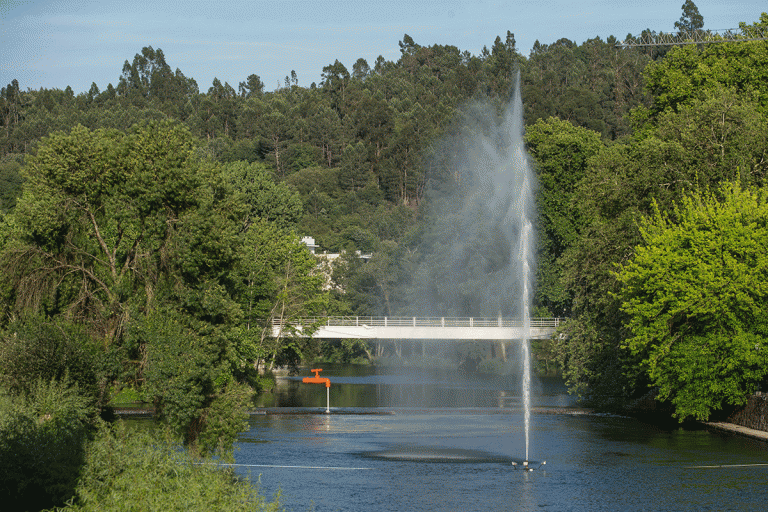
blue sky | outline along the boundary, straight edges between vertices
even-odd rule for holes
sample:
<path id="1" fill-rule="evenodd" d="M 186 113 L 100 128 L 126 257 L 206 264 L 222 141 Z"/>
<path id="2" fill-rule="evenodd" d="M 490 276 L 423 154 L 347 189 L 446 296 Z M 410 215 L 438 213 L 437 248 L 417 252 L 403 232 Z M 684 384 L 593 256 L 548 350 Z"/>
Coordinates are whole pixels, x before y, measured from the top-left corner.
<path id="1" fill-rule="evenodd" d="M 429 0 L 231 0 L 222 2 L 197 0 L 0 0 L 0 87 L 16 78 L 23 89 L 72 87 L 76 93 L 86 91 L 94 81 L 102 91 L 108 83 L 117 84 L 125 59 L 130 61 L 145 45 L 162 49 L 169 65 L 197 81 L 201 91 L 207 91 L 215 76 L 235 87 L 255 72 L 271 91 L 294 69 L 302 86 L 320 82 L 322 68 L 338 58 L 349 70 L 360 56 L 372 64 L 379 55 L 390 61 L 399 58 L 398 43 L 406 32 L 420 45 L 449 44 L 477 55 L 485 45 L 490 47 L 498 34 L 504 39 L 507 29 L 515 34 L 519 50 L 527 56 L 534 42 L 551 43 L 563 36 L 580 43 L 590 38 L 638 34 L 647 27 L 657 31 L 673 31 L 684 0 L 583 0 L 579 2 L 560 0 Z M 707 29 L 735 28 L 740 21 L 755 23 L 762 12 L 768 11 L 765 0 L 696 0 Z"/>

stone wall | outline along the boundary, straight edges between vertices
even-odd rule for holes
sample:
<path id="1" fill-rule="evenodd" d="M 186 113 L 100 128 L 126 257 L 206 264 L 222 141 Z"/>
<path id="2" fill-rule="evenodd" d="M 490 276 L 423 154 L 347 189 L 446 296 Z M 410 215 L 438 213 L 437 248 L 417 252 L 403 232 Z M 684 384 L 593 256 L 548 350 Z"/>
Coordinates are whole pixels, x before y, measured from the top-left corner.
<path id="1" fill-rule="evenodd" d="M 741 409 L 733 413 L 726 421 L 734 424 L 739 425 L 757 430 L 768 431 L 768 393 L 762 392 L 758 392 L 748 399 L 748 403 Z"/>

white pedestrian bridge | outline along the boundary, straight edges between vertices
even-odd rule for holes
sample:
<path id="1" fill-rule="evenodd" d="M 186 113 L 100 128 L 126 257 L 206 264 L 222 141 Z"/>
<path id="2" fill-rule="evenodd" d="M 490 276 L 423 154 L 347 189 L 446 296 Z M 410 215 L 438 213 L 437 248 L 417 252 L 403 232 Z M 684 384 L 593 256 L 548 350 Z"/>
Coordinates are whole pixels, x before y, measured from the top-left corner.
<path id="1" fill-rule="evenodd" d="M 527 337 L 525 333 L 526 329 L 522 320 L 502 317 L 492 318 L 462 317 L 382 317 L 346 316 L 344 317 L 326 317 L 304 318 L 285 323 L 278 320 L 273 321 L 272 330 L 274 337 L 309 337 L 303 333 L 311 333 L 311 338 L 322 339 L 398 339 L 421 340 L 472 340 L 505 341 L 527 338 L 532 339 L 541 339 L 550 338 L 566 318 L 530 318 Z"/>

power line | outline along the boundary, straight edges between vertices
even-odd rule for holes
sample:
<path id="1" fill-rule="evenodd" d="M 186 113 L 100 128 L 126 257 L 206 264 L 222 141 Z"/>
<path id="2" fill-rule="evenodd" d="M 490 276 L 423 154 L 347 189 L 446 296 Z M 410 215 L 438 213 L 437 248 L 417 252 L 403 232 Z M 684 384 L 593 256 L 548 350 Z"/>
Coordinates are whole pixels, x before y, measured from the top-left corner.
<path id="1" fill-rule="evenodd" d="M 666 46 L 696 44 L 727 43 L 763 40 L 768 40 L 768 30 L 764 27 L 745 27 L 736 29 L 698 30 L 689 31 L 683 30 L 671 33 L 645 32 L 638 36 L 631 36 L 623 42 L 616 43 L 616 47 L 621 47 Z"/>

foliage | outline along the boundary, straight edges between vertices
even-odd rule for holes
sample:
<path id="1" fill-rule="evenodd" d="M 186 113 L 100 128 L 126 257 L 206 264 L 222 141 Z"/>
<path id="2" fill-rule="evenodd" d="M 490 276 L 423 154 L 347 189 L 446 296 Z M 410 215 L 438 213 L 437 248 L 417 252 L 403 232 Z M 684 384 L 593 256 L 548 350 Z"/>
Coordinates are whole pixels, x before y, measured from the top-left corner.
<path id="1" fill-rule="evenodd" d="M 647 373 L 643 373 L 636 357 L 621 347 L 623 340 L 632 336 L 626 327 L 628 320 L 617 297 L 620 287 L 615 275 L 615 265 L 628 263 L 642 239 L 636 222 L 643 216 L 652 214 L 655 202 L 659 210 L 668 211 L 688 191 L 699 187 L 717 189 L 722 181 L 740 180 L 745 186 L 765 186 L 766 170 L 765 140 L 768 135 L 768 126 L 759 106 L 759 91 L 744 91 L 714 85 L 673 109 L 664 110 L 641 127 L 633 137 L 604 148 L 590 159 L 586 174 L 578 186 L 571 205 L 584 221 L 577 241 L 565 250 L 562 257 L 565 285 L 573 297 L 571 319 L 563 336 L 554 340 L 554 349 L 569 384 L 574 390 L 597 405 L 621 408 L 646 390 Z"/>
<path id="2" fill-rule="evenodd" d="M 618 277 L 621 284 L 622 311 L 628 314 L 632 336 L 622 344 L 641 359 L 640 363 L 653 385 L 659 387 L 659 399 L 672 401 L 680 421 L 691 416 L 702 421 L 726 404 L 743 405 L 759 383 L 768 373 L 768 353 L 765 348 L 768 325 L 765 319 L 768 300 L 768 259 L 764 250 L 768 242 L 768 194 L 766 190 L 745 190 L 737 183 L 725 183 L 717 193 L 692 193 L 684 197 L 672 214 L 664 214 L 656 207 L 652 216 L 643 218 L 641 228 L 644 244 L 638 247 L 633 258 L 621 267 Z"/>
<path id="3" fill-rule="evenodd" d="M 76 125 L 69 134 L 58 132 L 47 138 L 25 169 L 27 183 L 12 216 L 12 241 L 4 248 L 2 270 L 15 289 L 16 308 L 21 311 L 45 311 L 49 314 L 63 314 L 72 319 L 89 322 L 93 332 L 108 344 L 120 339 L 129 317 L 129 302 L 150 306 L 158 283 L 168 267 L 172 246 L 170 242 L 179 223 L 196 201 L 197 176 L 194 170 L 191 138 L 187 130 L 173 123 L 149 123 L 135 126 L 129 133 L 102 130 L 93 132 Z"/>
<path id="4" fill-rule="evenodd" d="M 612 36 L 604 41 L 599 38 L 587 40 L 581 45 L 564 38 L 548 45 L 535 42 L 529 59 L 522 68 L 526 124 L 530 125 L 541 119 L 556 117 L 601 134 L 604 139 L 615 140 L 631 132 L 631 127 L 625 118 L 630 109 L 647 104 L 648 98 L 644 90 L 644 79 L 642 71 L 652 59 L 638 48 L 616 50 L 617 39 Z"/>
<path id="5" fill-rule="evenodd" d="M 223 340 L 201 336 L 184 324 L 182 318 L 170 311 L 163 311 L 152 315 L 142 322 L 134 324 L 132 336 L 140 338 L 147 351 L 145 395 L 152 398 L 159 421 L 163 424 L 194 453 L 204 456 L 211 454 L 230 458 L 233 444 L 240 432 L 246 430 L 247 408 L 251 392 L 248 388 L 235 383 L 230 372 Z"/>
<path id="6" fill-rule="evenodd" d="M 20 171 L 21 165 L 18 160 L 11 155 L 7 157 L 0 159 L 0 216 L 9 212 L 14 208 L 17 199 L 21 192 L 23 181 Z"/>
<path id="7" fill-rule="evenodd" d="M 102 344 L 92 358 L 111 362 L 99 378 L 120 380 L 119 385 L 148 386 L 141 394 L 157 402 L 176 431 L 203 452 L 231 445 L 232 429 L 219 425 L 221 433 L 207 433 L 206 425 L 215 425 L 218 403 L 239 407 L 245 395 L 231 380 L 255 384 L 255 369 L 264 359 L 274 366 L 280 357 L 299 360 L 307 349 L 301 342 L 272 337 L 271 320 L 276 315 L 284 319 L 313 315 L 323 308 L 323 276 L 316 270 L 316 260 L 287 228 L 301 218 L 301 200 L 287 185 L 276 183 L 262 164 L 231 163 L 221 167 L 197 156 L 191 133 L 176 123 L 139 124 L 126 133 L 76 127 L 69 133 L 55 133 L 45 140 L 27 166 L 28 187 L 4 227 L 3 276 L 13 316 L 62 318 L 61 324 L 79 325 Z M 13 354 L 22 375 L 42 373 L 29 365 L 48 365 L 60 374 L 66 368 L 79 379 L 82 365 L 75 360 L 55 360 L 68 345 L 42 327 L 27 336 L 29 346 L 16 343 L 7 346 L 37 357 L 28 360 Z M 187 356 L 199 362 L 199 368 L 176 367 L 171 360 Z M 256 338 L 244 335 L 254 321 Z M 159 311 L 166 317 L 167 323 L 160 322 Z M 114 366 L 115 355 L 124 361 Z M 93 377 L 85 386 L 94 387 Z"/>
<path id="8" fill-rule="evenodd" d="M 367 341 L 360 339 L 344 339 L 342 340 L 322 340 L 320 348 L 320 356 L 315 359 L 315 364 L 323 362 L 348 364 L 357 365 L 364 365 L 371 364 L 373 356 L 370 349 Z"/>
<path id="9" fill-rule="evenodd" d="M 620 345 L 628 333 L 617 295 L 615 265 L 630 261 L 641 238 L 636 219 L 651 213 L 654 200 L 664 212 L 687 190 L 712 187 L 739 176 L 745 186 L 764 185 L 768 163 L 766 42 L 616 50 L 616 38 L 535 43 L 529 56 L 520 55 L 513 33 L 507 31 L 476 55 L 453 46 L 420 44 L 405 34 L 396 60 L 356 61 L 350 70 L 338 60 L 323 68 L 320 86 L 301 87 L 293 71 L 283 86 L 270 92 L 252 71 L 237 88 L 215 78 L 208 88 L 171 69 L 162 50 L 146 46 L 121 68 L 116 84 L 76 94 L 70 88 L 26 90 L 15 80 L 0 90 L 0 327 L 30 317 L 81 325 L 87 335 L 101 343 L 98 367 L 100 389 L 128 387 L 145 392 L 150 365 L 164 369 L 172 386 L 154 396 L 194 409 L 190 416 L 200 420 L 234 381 L 258 386 L 257 370 L 313 357 L 317 350 L 307 341 L 272 335 L 271 321 L 325 313 L 352 314 L 409 313 L 415 305 L 454 310 L 456 314 L 497 314 L 499 307 L 474 305 L 470 298 L 505 257 L 495 250 L 498 231 L 485 231 L 469 242 L 478 250 L 456 271 L 469 278 L 465 287 L 451 287 L 454 277 L 440 259 L 439 242 L 460 225 L 430 191 L 450 192 L 462 183 L 446 162 L 461 149 L 461 135 L 455 144 L 440 144 L 478 102 L 487 102 L 500 113 L 510 94 L 515 68 L 521 71 L 528 146 L 539 172 L 540 251 L 536 309 L 573 317 L 565 334 L 549 346 L 573 387 L 591 398 L 625 401 L 646 387 L 635 357 Z M 436 271 L 416 278 L 438 284 L 429 291 L 448 299 L 436 306 L 412 294 L 416 264 L 429 259 Z M 313 235 L 323 251 L 346 252 L 336 269 L 322 269 L 297 240 L 303 235 Z M 188 374 L 161 361 L 185 345 L 169 335 L 190 336 L 187 348 L 199 367 Z M 704 23 L 693 2 L 686 1 L 677 27 L 700 30 Z M 171 317 L 164 341 L 157 342 L 146 330 L 160 310 Z M 28 349 L 43 354 L 57 353 L 61 346 L 42 335 Z M 434 237 L 435 251 L 415 243 L 422 235 Z M 366 263 L 355 256 L 357 250 L 374 254 Z M 443 223 L 439 229 L 426 228 L 437 219 Z M 768 25 L 765 13 L 756 25 Z"/>
<path id="10" fill-rule="evenodd" d="M 4 509 L 13 511 L 36 510 L 62 505 L 73 496 L 85 461 L 86 444 L 92 428 L 94 411 L 90 397 L 80 395 L 76 386 L 66 379 L 60 381 L 37 379 L 25 394 L 9 393 L 0 386 L 0 495 Z"/>
<path id="11" fill-rule="evenodd" d="M 158 436 L 131 429 L 121 422 L 111 428 L 105 426 L 87 449 L 86 460 L 77 488 L 76 498 L 61 511 L 113 511 L 144 510 L 193 511 L 224 510 L 241 511 L 251 510 L 280 511 L 279 494 L 274 502 L 268 502 L 259 494 L 256 486 L 248 480 L 237 477 L 232 469 L 221 469 L 213 459 L 198 459 Z"/>
<path id="12" fill-rule="evenodd" d="M 46 321 L 30 318 L 25 321 L 14 321 L 0 337 L 0 384 L 13 393 L 22 394 L 29 393 L 38 385 L 38 381 L 68 381 L 77 385 L 80 393 L 95 403 L 104 399 L 103 394 L 102 354 L 95 342 L 82 328 L 64 321 Z"/>
<path id="13" fill-rule="evenodd" d="M 746 41 L 737 43 L 697 45 L 682 45 L 671 50 L 664 59 L 649 64 L 644 73 L 647 88 L 655 98 L 649 112 L 639 108 L 634 114 L 636 121 L 648 115 L 654 116 L 669 109 L 675 111 L 713 89 L 724 88 L 734 89 L 742 93 L 755 93 L 760 110 L 764 115 L 768 106 L 768 90 L 765 86 L 768 81 L 768 41 Z M 763 13 L 757 26 L 768 27 L 768 13 Z"/>
<path id="14" fill-rule="evenodd" d="M 685 31 L 690 32 L 701 29 L 704 24 L 703 18 L 694 2 L 691 0 L 686 0 L 682 6 L 683 13 L 680 19 L 674 24 L 675 28 Z"/>
<path id="15" fill-rule="evenodd" d="M 305 338 L 291 337 L 293 321 L 299 318 L 316 316 L 324 311 L 326 296 L 323 289 L 326 282 L 326 277 L 315 258 L 294 234 L 265 221 L 258 221 L 246 232 L 241 249 L 241 262 L 238 273 L 240 306 L 245 316 L 244 323 L 234 329 L 240 361 L 247 361 L 252 365 L 258 367 L 263 364 L 270 369 L 281 363 L 296 364 L 311 348 Z M 285 331 L 273 336 L 272 330 L 273 322 L 284 324 Z M 305 326 L 308 332 L 312 332 L 312 326 Z"/>
<path id="16" fill-rule="evenodd" d="M 289 228 L 295 225 L 301 217 L 303 206 L 299 195 L 284 183 L 274 181 L 273 177 L 264 164 L 254 163 L 248 164 L 242 161 L 236 161 L 226 165 L 222 171 L 223 177 L 232 187 L 234 196 L 233 202 L 246 208 L 242 215 L 243 229 L 247 227 L 258 219 L 272 222 L 281 228 Z"/>
<path id="17" fill-rule="evenodd" d="M 115 390 L 111 393 L 109 405 L 132 404 L 143 402 L 144 400 L 143 394 L 135 388 L 128 387 L 124 387 L 118 390 Z"/>
<path id="18" fill-rule="evenodd" d="M 566 249 L 578 241 L 583 220 L 579 218 L 579 210 L 571 206 L 579 183 L 586 176 L 588 160 L 603 147 L 599 134 L 559 119 L 550 117 L 546 120 L 539 120 L 526 130 L 525 138 L 528 152 L 533 159 L 539 187 L 536 196 L 540 232 L 537 259 L 537 304 L 546 309 L 547 313 L 557 316 L 568 316 L 570 307 L 569 298 L 562 282 L 562 265 L 559 261 Z"/>

